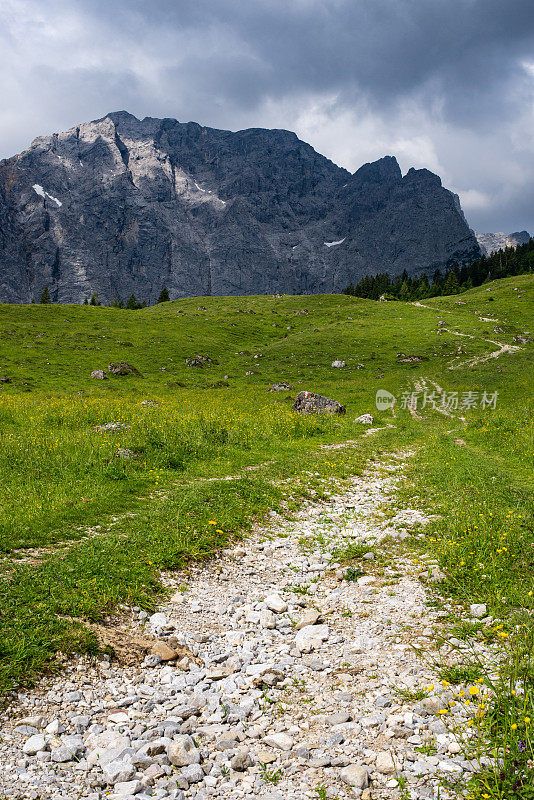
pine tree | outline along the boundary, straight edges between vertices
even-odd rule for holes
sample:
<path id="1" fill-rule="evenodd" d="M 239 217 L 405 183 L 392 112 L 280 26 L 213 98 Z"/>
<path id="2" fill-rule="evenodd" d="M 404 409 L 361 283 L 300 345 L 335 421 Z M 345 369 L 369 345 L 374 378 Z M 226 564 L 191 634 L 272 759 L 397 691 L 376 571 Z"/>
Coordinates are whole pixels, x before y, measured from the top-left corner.
<path id="1" fill-rule="evenodd" d="M 408 284 L 406 280 L 404 280 L 400 288 L 399 293 L 399 298 L 401 301 L 405 301 L 409 300 L 410 296 L 410 290 Z"/>
<path id="2" fill-rule="evenodd" d="M 97 293 L 93 293 L 90 299 L 89 304 L 89 305 L 94 306 L 100 306 L 101 304 L 98 298 L 98 294 Z"/>
<path id="3" fill-rule="evenodd" d="M 168 302 L 170 299 L 169 293 L 166 287 L 164 287 L 161 292 L 157 301 L 158 304 L 164 302 Z"/>
<path id="4" fill-rule="evenodd" d="M 451 295 L 459 293 L 460 289 L 460 285 L 456 274 L 454 270 L 450 270 L 443 285 L 442 294 L 445 295 Z"/>
<path id="5" fill-rule="evenodd" d="M 49 293 L 48 286 L 45 286 L 41 294 L 40 299 L 40 303 L 43 304 L 50 304 L 51 302 L 50 294 Z"/>
<path id="6" fill-rule="evenodd" d="M 84 306 L 88 305 L 88 298 L 89 297 L 85 296 L 83 303 Z"/>
<path id="7" fill-rule="evenodd" d="M 135 296 L 136 295 L 132 293 L 127 302 L 125 306 L 126 309 L 131 310 L 136 310 L 138 307 L 137 301 Z"/>

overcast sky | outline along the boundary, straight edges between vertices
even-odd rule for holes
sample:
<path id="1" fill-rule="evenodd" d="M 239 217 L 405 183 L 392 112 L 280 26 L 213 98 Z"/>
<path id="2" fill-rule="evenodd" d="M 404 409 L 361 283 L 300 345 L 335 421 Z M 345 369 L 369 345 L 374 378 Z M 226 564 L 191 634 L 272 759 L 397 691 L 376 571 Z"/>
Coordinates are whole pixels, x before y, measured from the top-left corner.
<path id="1" fill-rule="evenodd" d="M 534 0 L 143 0 L 0 0 L 0 72 L 2 84 L 0 111 L 0 158 L 24 150 L 35 136 L 62 130 L 125 108 L 137 116 L 170 117 L 233 130 L 248 127 L 288 128 L 349 171 L 386 154 L 396 155 L 404 172 L 411 166 L 426 167 L 438 173 L 446 186 L 459 193 L 469 223 L 479 232 L 526 229 L 534 234 Z"/>

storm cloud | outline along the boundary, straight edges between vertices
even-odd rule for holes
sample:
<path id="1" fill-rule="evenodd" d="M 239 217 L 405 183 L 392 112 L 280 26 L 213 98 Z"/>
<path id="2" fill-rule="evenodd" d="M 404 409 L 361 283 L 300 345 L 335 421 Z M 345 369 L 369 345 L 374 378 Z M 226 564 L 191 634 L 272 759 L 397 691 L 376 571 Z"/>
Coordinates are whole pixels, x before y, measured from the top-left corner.
<path id="1" fill-rule="evenodd" d="M 139 116 L 162 116 L 235 130 L 244 127 L 289 128 L 340 165 L 353 171 L 365 162 L 391 153 L 397 156 L 403 169 L 425 166 L 439 173 L 446 185 L 459 193 L 470 224 L 479 231 L 534 229 L 534 6 L 531 0 L 174 0 L 70 0 L 1 0 L 0 61 L 3 100 L 0 110 L 0 158 L 23 150 L 35 136 L 63 129 L 123 108 Z"/>

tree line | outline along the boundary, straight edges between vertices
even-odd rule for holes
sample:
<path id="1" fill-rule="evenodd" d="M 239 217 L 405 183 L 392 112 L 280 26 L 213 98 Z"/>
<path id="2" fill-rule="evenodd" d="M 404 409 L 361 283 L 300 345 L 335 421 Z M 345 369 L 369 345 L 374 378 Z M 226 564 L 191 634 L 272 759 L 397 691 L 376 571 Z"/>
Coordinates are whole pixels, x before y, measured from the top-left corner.
<path id="1" fill-rule="evenodd" d="M 136 296 L 132 293 L 126 302 L 119 298 L 116 298 L 106 306 L 110 307 L 131 310 L 135 310 L 148 307 L 146 301 L 138 302 Z M 93 293 L 90 298 L 86 296 L 83 301 L 83 305 L 98 306 L 102 306 L 97 293 Z M 40 296 L 39 304 L 49 304 L 52 302 L 48 287 L 49 286 L 45 286 Z M 156 304 L 169 301 L 170 299 L 169 292 L 165 286 L 161 292 Z"/>
<path id="2" fill-rule="evenodd" d="M 528 273 L 534 271 L 534 238 L 529 241 L 514 248 L 507 248 L 464 264 L 456 262 L 443 273 L 438 268 L 430 278 L 425 271 L 416 276 L 409 276 L 405 269 L 401 274 L 392 277 L 389 273 L 382 273 L 372 276 L 367 275 L 356 285 L 351 284 L 342 292 L 348 295 L 377 300 L 382 297 L 387 300 L 399 300 L 404 301 L 417 300 L 437 296 L 458 294 L 492 280 Z"/>

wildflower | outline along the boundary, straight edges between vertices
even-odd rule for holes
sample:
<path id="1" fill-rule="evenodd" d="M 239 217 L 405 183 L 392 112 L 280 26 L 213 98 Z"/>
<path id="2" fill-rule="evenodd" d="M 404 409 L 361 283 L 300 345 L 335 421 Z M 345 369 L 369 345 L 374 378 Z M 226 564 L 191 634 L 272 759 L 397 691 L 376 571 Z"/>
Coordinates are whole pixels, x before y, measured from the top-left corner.
<path id="1" fill-rule="evenodd" d="M 472 696 L 474 696 L 478 694 L 480 690 L 479 686 L 473 686 L 469 688 L 469 694 Z"/>
<path id="2" fill-rule="evenodd" d="M 530 717 L 526 716 L 524 719 L 524 722 L 527 724 L 529 724 L 531 721 Z"/>
<path id="3" fill-rule="evenodd" d="M 512 723 L 511 728 L 511 729 L 515 731 L 517 729 L 517 725 L 516 723 Z"/>
<path id="4" fill-rule="evenodd" d="M 210 520 L 208 524 L 212 525 L 216 525 L 216 521 L 214 520 Z"/>

